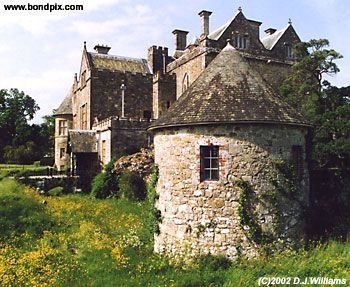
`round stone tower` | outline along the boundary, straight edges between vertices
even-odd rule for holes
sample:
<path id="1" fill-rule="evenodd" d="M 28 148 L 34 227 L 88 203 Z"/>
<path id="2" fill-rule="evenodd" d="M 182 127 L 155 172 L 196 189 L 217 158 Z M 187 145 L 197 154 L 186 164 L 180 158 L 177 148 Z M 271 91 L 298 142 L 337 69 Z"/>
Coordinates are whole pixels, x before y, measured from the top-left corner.
<path id="1" fill-rule="evenodd" d="M 193 255 L 202 253 L 223 254 L 233 259 L 240 256 L 253 257 L 259 254 L 260 249 L 263 245 L 276 246 L 299 243 L 304 233 L 304 212 L 308 204 L 309 180 L 307 161 L 307 137 L 310 127 L 301 115 L 284 103 L 282 99 L 272 91 L 259 74 L 252 69 L 241 53 L 228 44 L 173 106 L 148 129 L 154 133 L 155 161 L 159 168 L 159 178 L 156 189 L 159 196 L 156 207 L 161 212 L 160 231 L 155 237 L 155 251 L 173 254 Z"/>

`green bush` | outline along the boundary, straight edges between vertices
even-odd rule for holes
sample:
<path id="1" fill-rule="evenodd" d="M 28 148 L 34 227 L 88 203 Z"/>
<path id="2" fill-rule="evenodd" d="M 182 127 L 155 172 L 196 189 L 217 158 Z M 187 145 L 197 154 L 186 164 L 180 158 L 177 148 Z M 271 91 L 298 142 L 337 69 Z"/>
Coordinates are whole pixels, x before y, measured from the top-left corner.
<path id="1" fill-rule="evenodd" d="M 118 185 L 119 193 L 120 197 L 129 199 L 130 200 L 136 200 L 134 201 L 143 200 L 146 198 L 146 187 L 145 183 L 143 179 L 139 174 L 130 172 L 123 172 L 119 177 L 118 181 Z"/>
<path id="2" fill-rule="evenodd" d="M 49 190 L 48 190 L 47 194 L 51 196 L 58 196 L 62 195 L 62 194 L 64 190 L 64 188 L 60 186 L 58 186 L 53 188 Z"/>
<path id="3" fill-rule="evenodd" d="M 117 176 L 114 172 L 113 170 L 114 164 L 113 166 L 113 161 L 112 161 L 106 165 L 104 171 L 93 178 L 91 188 L 91 195 L 97 198 L 101 199 L 114 196 L 114 197 L 118 197 L 118 193 Z"/>

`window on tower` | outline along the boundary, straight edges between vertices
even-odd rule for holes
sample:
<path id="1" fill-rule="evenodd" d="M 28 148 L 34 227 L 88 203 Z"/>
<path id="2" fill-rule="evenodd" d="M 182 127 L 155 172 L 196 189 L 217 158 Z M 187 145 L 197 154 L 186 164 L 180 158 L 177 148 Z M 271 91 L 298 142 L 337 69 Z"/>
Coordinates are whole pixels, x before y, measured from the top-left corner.
<path id="1" fill-rule="evenodd" d="M 200 181 L 204 181 L 207 180 L 211 181 L 215 181 L 219 180 L 219 146 L 201 146 L 200 149 Z"/>

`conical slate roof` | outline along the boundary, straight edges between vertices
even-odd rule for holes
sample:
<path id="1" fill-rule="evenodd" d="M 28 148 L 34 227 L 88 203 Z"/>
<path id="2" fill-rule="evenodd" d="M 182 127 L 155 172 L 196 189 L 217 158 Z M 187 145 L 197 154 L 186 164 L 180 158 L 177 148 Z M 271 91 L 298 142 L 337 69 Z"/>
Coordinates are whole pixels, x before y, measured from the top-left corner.
<path id="1" fill-rule="evenodd" d="M 159 119 L 152 123 L 149 129 L 150 130 L 166 127 L 196 125 L 226 123 L 278 123 L 309 126 L 303 116 L 297 112 L 288 105 L 273 91 L 256 71 L 252 68 L 239 51 L 229 44 L 228 44 L 214 60 L 210 64 L 190 87 Z"/>
<path id="2" fill-rule="evenodd" d="M 73 113 L 72 110 L 72 89 L 71 89 L 60 105 L 54 112 L 54 116 L 63 115 L 70 115 Z"/>

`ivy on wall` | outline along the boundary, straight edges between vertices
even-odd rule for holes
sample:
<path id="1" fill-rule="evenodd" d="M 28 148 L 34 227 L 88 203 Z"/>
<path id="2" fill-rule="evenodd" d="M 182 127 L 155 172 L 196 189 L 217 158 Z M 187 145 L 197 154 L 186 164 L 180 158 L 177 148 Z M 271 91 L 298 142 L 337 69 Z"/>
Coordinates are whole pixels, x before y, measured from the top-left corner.
<path id="1" fill-rule="evenodd" d="M 306 207 L 303 201 L 298 196 L 300 193 L 300 180 L 297 175 L 294 167 L 292 161 L 287 161 L 280 159 L 272 161 L 272 168 L 270 172 L 268 178 L 273 188 L 269 191 L 258 195 L 255 194 L 250 184 L 242 179 L 236 180 L 235 185 L 241 189 L 238 211 L 240 220 L 240 224 L 248 237 L 250 239 L 257 244 L 264 246 L 270 245 L 274 240 L 278 239 L 274 233 L 276 230 L 278 235 L 278 230 L 281 225 L 281 212 L 279 209 L 280 205 L 279 201 L 283 198 L 298 203 L 303 217 Z M 267 231 L 263 230 L 255 211 L 255 207 L 258 201 L 264 200 L 265 204 L 274 215 L 273 230 Z"/>
<path id="2" fill-rule="evenodd" d="M 253 207 L 252 198 L 254 194 L 251 185 L 247 182 L 240 179 L 235 182 L 235 185 L 239 187 L 241 191 L 239 199 L 239 206 L 238 211 L 241 225 L 251 240 L 260 245 L 267 244 L 271 242 L 273 238 L 271 234 L 263 231 L 254 212 Z"/>

